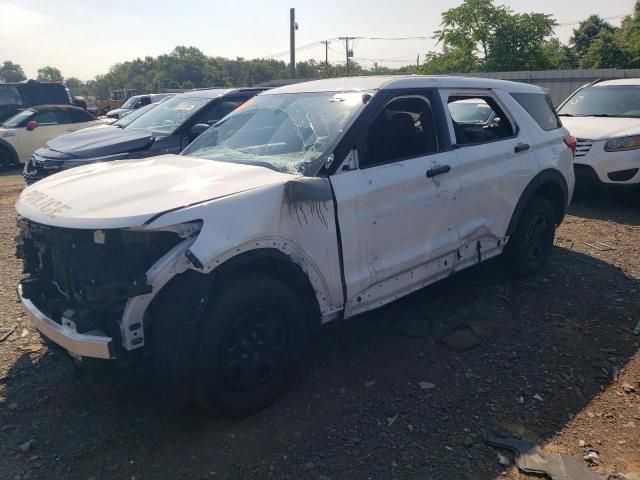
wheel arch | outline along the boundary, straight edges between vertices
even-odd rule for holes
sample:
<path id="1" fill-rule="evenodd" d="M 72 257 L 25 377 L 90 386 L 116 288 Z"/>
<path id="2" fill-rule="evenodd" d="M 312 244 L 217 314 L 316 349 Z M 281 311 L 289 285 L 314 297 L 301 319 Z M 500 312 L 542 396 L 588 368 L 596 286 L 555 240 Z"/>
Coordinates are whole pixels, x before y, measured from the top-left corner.
<path id="1" fill-rule="evenodd" d="M 9 143 L 6 141 L 2 139 L 0 139 L 0 151 L 5 150 L 9 153 L 10 161 L 14 164 L 19 164 L 19 158 L 17 152 L 13 146 Z"/>
<path id="2" fill-rule="evenodd" d="M 569 192 L 567 183 L 563 175 L 558 170 L 552 169 L 545 169 L 537 174 L 529 183 L 524 190 L 517 203 L 508 226 L 506 234 L 511 236 L 517 227 L 518 223 L 523 212 L 528 203 L 536 196 L 543 196 L 551 201 L 556 213 L 556 224 L 560 225 L 565 215 L 569 201 Z"/>
<path id="3" fill-rule="evenodd" d="M 305 307 L 310 322 L 309 327 L 316 330 L 320 325 L 322 316 L 320 303 L 318 299 L 318 289 L 313 284 L 307 271 L 291 256 L 276 248 L 258 248 L 243 252 L 226 260 L 209 273 L 212 277 L 213 284 L 223 282 L 227 277 L 251 273 L 260 273 L 272 277 L 286 285 L 300 296 Z"/>

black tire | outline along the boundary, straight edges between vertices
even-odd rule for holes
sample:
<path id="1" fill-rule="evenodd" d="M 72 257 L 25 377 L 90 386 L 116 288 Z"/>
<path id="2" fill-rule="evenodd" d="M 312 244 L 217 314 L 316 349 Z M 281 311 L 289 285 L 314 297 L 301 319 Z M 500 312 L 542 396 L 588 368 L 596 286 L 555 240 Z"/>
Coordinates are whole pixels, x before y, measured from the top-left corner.
<path id="1" fill-rule="evenodd" d="M 193 362 L 198 325 L 205 307 L 210 289 L 210 282 L 204 281 L 196 272 L 187 272 L 166 286 L 152 306 L 152 319 L 150 335 L 152 358 L 151 368 L 157 399 L 161 406 L 173 410 L 179 410 L 188 406 L 193 399 L 192 390 Z"/>
<path id="2" fill-rule="evenodd" d="M 5 148 L 1 146 L 0 147 L 0 171 L 4 171 L 8 170 L 14 165 L 12 157 L 10 152 Z"/>
<path id="3" fill-rule="evenodd" d="M 519 219 L 516 230 L 509 240 L 504 252 L 503 258 L 507 266 L 516 277 L 524 277 L 538 273 L 545 265 L 552 249 L 557 221 L 554 207 L 548 199 L 540 195 L 530 200 Z"/>
<path id="4" fill-rule="evenodd" d="M 229 279 L 212 297 L 201 321 L 195 364 L 194 387 L 198 403 L 209 412 L 235 417 L 249 415 L 259 411 L 271 404 L 285 389 L 301 358 L 308 334 L 308 324 L 303 304 L 294 291 L 279 281 L 262 274 L 246 274 Z"/>

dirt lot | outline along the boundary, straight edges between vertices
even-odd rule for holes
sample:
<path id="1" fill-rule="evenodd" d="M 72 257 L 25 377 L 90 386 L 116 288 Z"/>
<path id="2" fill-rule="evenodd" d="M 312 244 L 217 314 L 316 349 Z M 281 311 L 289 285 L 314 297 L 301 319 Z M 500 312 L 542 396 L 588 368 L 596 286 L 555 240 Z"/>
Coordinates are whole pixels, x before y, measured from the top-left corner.
<path id="1" fill-rule="evenodd" d="M 236 421 L 212 418 L 198 412 L 168 414 L 155 406 L 143 373 L 100 367 L 78 369 L 62 352 L 49 350 L 26 321 L 14 292 L 20 276 L 20 264 L 14 257 L 14 203 L 23 185 L 18 175 L 0 175 L 0 338 L 13 331 L 0 345 L 0 479 L 202 479 L 206 478 L 373 479 L 470 479 L 477 480 L 530 478 L 499 464 L 496 451 L 482 442 L 482 430 L 502 430 L 540 443 L 548 451 L 568 453 L 582 460 L 589 447 L 599 452 L 594 469 L 602 473 L 640 472 L 640 338 L 631 334 L 640 319 L 640 210 L 624 195 L 589 195 L 576 201 L 560 231 L 550 265 L 541 277 L 513 282 L 495 261 L 472 269 L 376 312 L 325 328 L 312 342 L 300 375 L 283 399 L 259 415 Z M 454 352 L 441 341 L 459 325 L 466 326 L 458 341 L 479 340 L 478 348 Z M 398 324 L 416 327 L 431 326 L 431 334 L 414 339 L 399 331 Z"/>

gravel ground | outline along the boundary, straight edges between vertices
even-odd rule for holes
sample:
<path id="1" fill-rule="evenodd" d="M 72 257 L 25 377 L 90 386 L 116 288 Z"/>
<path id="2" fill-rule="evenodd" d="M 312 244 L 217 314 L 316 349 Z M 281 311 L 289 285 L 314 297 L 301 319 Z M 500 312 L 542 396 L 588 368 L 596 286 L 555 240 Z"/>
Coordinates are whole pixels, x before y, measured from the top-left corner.
<path id="1" fill-rule="evenodd" d="M 20 264 L 14 257 L 15 219 L 13 205 L 23 185 L 19 174 L 0 175 L 0 338 L 11 332 L 0 344 L 0 479 L 206 479 L 272 478 L 285 479 L 427 479 L 478 480 L 531 478 L 499 463 L 496 451 L 482 443 L 483 430 L 499 430 L 540 443 L 546 451 L 567 453 L 581 459 L 590 447 L 599 453 L 591 468 L 601 473 L 640 472 L 640 338 L 631 334 L 640 319 L 640 212 L 632 198 L 621 195 L 588 195 L 576 201 L 559 232 L 550 264 L 542 276 L 513 282 L 495 261 L 480 265 L 380 310 L 343 323 L 327 326 L 313 339 L 300 374 L 284 397 L 264 412 L 243 420 L 215 419 L 197 411 L 171 415 L 155 406 L 143 371 L 117 369 L 105 364 L 76 366 L 64 353 L 48 349 L 25 320 L 14 291 L 20 276 Z M 406 335 L 407 328 L 424 330 L 418 339 Z"/>

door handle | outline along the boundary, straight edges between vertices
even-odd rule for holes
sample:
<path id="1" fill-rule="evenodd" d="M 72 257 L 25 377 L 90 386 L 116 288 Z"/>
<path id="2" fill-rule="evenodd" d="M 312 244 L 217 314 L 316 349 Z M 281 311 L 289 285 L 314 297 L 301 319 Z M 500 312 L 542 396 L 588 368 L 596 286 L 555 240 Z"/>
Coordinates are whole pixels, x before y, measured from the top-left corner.
<path id="1" fill-rule="evenodd" d="M 519 143 L 515 146 L 514 151 L 515 153 L 519 153 L 527 150 L 531 147 L 529 146 L 531 145 L 523 143 Z"/>
<path id="2" fill-rule="evenodd" d="M 426 175 L 428 178 L 432 178 L 439 175 L 443 174 L 448 173 L 451 169 L 450 165 L 439 165 L 441 166 L 436 166 L 428 170 L 427 169 Z"/>

